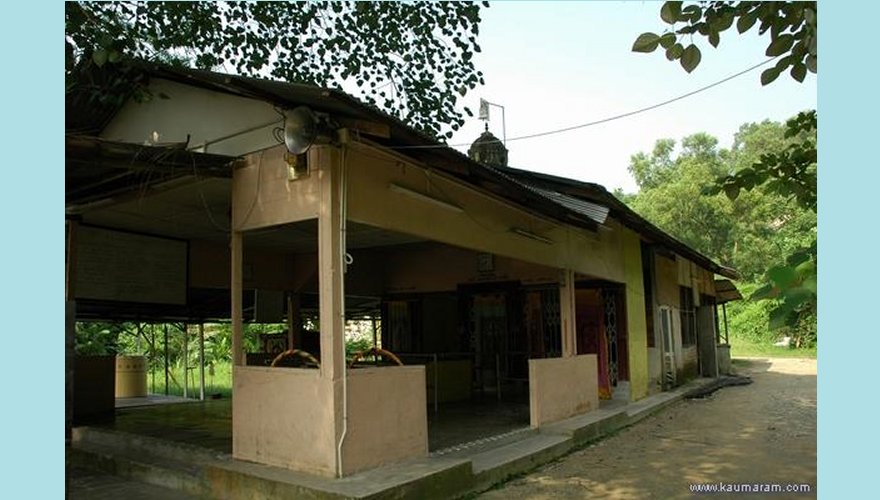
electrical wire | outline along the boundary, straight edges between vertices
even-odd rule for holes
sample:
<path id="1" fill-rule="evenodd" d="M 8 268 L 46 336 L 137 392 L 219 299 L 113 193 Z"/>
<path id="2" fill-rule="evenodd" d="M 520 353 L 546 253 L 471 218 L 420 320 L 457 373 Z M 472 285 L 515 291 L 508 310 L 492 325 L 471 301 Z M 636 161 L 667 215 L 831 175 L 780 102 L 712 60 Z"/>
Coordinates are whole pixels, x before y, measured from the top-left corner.
<path id="1" fill-rule="evenodd" d="M 237 228 L 234 229 L 237 231 L 241 231 L 244 226 L 249 219 L 256 205 L 259 198 L 262 179 L 262 166 L 264 150 L 261 150 L 257 166 L 257 177 L 255 191 L 249 207 Z"/>
<path id="2" fill-rule="evenodd" d="M 221 232 L 229 235 L 231 227 L 225 227 L 219 224 L 214 217 L 213 213 L 206 200 L 201 184 L 203 180 L 199 175 L 194 154 L 189 152 L 192 162 L 193 176 L 196 181 L 195 185 L 204 210 L 209 220 L 214 227 Z M 230 226 L 231 226 L 231 219 L 230 221 Z"/>
<path id="3" fill-rule="evenodd" d="M 687 98 L 710 89 L 755 70 L 775 60 L 781 56 L 776 56 L 733 74 L 715 82 L 692 91 L 664 101 L 628 112 L 577 125 L 505 139 L 508 142 L 529 139 L 557 134 L 610 122 L 656 109 Z M 413 149 L 440 149 L 470 146 L 470 143 L 448 145 L 444 144 L 403 146 L 390 147 L 390 149 L 400 150 Z M 493 141 L 485 141 L 489 143 Z"/>

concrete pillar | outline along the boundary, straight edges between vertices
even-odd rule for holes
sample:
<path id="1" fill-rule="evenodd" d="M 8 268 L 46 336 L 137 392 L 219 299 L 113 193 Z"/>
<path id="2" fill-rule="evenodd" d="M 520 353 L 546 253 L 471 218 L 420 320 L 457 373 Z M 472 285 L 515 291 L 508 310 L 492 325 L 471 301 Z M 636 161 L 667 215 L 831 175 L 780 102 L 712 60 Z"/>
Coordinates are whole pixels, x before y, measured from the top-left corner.
<path id="1" fill-rule="evenodd" d="M 698 351 L 700 359 L 700 363 L 701 375 L 705 377 L 718 377 L 718 366 L 716 350 L 717 346 L 714 315 L 713 314 L 713 306 L 709 305 L 698 306 L 696 311 L 698 343 Z"/>
<path id="2" fill-rule="evenodd" d="M 653 335 L 654 343 L 655 346 L 662 346 L 662 336 L 660 327 L 658 291 L 656 268 L 656 249 L 651 245 L 648 249 L 649 253 L 647 259 L 642 258 L 644 263 L 646 261 L 647 271 L 650 277 L 651 310 L 653 327 L 652 331 L 646 332 L 647 335 Z"/>
<path id="3" fill-rule="evenodd" d="M 645 305 L 643 266 L 640 238 L 635 232 L 625 229 L 622 233 L 623 252 L 625 275 L 625 292 L 628 363 L 630 380 L 630 396 L 633 401 L 640 399 L 648 395 L 649 374 L 648 367 L 647 335 L 654 332 L 647 332 Z M 659 318 L 655 317 L 655 325 L 659 325 Z M 655 344 L 659 348 L 662 344 Z"/>
<path id="4" fill-rule="evenodd" d="M 204 323 L 200 321 L 199 326 L 199 378 L 200 382 L 199 389 L 199 399 L 203 401 L 205 400 L 205 377 L 204 344 Z"/>
<path id="5" fill-rule="evenodd" d="M 300 306 L 300 295 L 296 293 L 292 293 L 288 295 L 287 302 L 288 344 L 288 349 L 300 349 L 303 347 L 302 336 L 302 322 Z"/>
<path id="6" fill-rule="evenodd" d="M 560 286 L 560 313 L 562 357 L 572 357 L 576 355 L 576 316 L 574 271 L 570 270 L 564 270 Z"/>
<path id="7" fill-rule="evenodd" d="M 243 237 L 241 232 L 233 230 L 231 236 L 231 297 L 232 343 L 232 361 L 235 366 L 244 365 L 243 344 L 243 318 L 242 293 L 243 275 L 242 271 L 243 267 Z M 233 228 L 235 225 L 235 221 L 233 221 Z"/>
<path id="8" fill-rule="evenodd" d="M 344 338 L 343 301 L 344 295 L 341 214 L 341 181 L 338 151 L 328 147 L 319 150 L 317 155 L 321 158 L 319 175 L 321 200 L 318 222 L 318 252 L 319 304 L 321 355 L 321 370 L 323 378 L 337 381 L 342 377 L 345 364 L 343 353 Z"/>
<path id="9" fill-rule="evenodd" d="M 70 442 L 73 418 L 74 370 L 75 329 L 76 313 L 75 290 L 76 238 L 79 223 L 75 220 L 68 219 L 66 222 L 67 230 L 65 273 L 65 397 L 66 404 L 65 423 L 65 441 Z"/>
<path id="10" fill-rule="evenodd" d="M 331 404 L 334 421 L 335 437 L 333 445 L 336 461 L 336 476 L 341 477 L 345 469 L 343 444 L 347 431 L 347 424 L 346 361 L 344 353 L 344 251 L 343 216 L 344 190 L 340 150 L 332 147 L 312 149 L 310 159 L 317 158 L 319 180 L 320 204 L 318 220 L 318 260 L 321 373 L 323 384 L 322 390 L 332 390 Z"/>
<path id="11" fill-rule="evenodd" d="M 189 325 L 185 322 L 184 322 L 181 330 L 183 335 L 183 397 L 188 399 L 189 379 Z"/>
<path id="12" fill-rule="evenodd" d="M 65 301 L 65 383 L 65 437 L 66 443 L 69 443 L 71 438 L 73 418 L 74 394 L 75 331 L 76 307 L 76 303 L 72 300 Z"/>

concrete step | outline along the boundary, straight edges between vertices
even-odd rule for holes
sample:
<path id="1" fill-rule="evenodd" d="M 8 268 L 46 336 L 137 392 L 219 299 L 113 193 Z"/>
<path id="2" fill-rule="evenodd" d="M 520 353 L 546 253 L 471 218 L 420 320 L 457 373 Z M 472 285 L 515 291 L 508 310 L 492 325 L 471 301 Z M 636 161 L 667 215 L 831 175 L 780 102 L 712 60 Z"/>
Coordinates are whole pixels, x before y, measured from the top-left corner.
<path id="1" fill-rule="evenodd" d="M 573 443 L 571 438 L 566 436 L 543 434 L 539 433 L 533 436 L 500 447 L 496 447 L 470 457 L 475 478 L 477 483 L 484 488 L 533 469 L 538 466 L 561 456 L 568 452 L 572 447 Z"/>
<path id="2" fill-rule="evenodd" d="M 627 406 L 628 425 L 635 423 L 649 416 L 654 413 L 658 412 L 683 399 L 690 392 L 699 388 L 716 383 L 715 379 L 705 378 L 697 378 L 686 383 L 667 392 L 663 392 L 649 396 L 638 401 L 631 403 Z"/>
<path id="3" fill-rule="evenodd" d="M 71 466 L 68 470 L 68 492 L 67 497 L 71 500 L 117 500 L 121 498 L 128 500 L 194 500 L 201 498 L 183 492 L 113 475 L 103 472 Z"/>
<path id="4" fill-rule="evenodd" d="M 155 456 L 148 453 L 133 454 L 129 453 L 122 454 L 114 448 L 92 443 L 81 443 L 76 446 L 69 448 L 67 454 L 68 464 L 76 470 L 86 470 L 97 471 L 123 479 L 136 481 L 196 496 L 205 494 L 204 482 L 201 467 L 193 464 Z"/>
<path id="5" fill-rule="evenodd" d="M 107 474 L 205 498 L 230 499 L 304 498 L 308 499 L 455 498 L 471 492 L 478 492 L 564 455 L 579 446 L 630 424 L 681 399 L 687 391 L 700 386 L 703 381 L 698 380 L 668 393 L 658 394 L 632 404 L 607 406 L 590 413 L 545 426 L 541 430 L 522 429 L 502 435 L 478 440 L 457 450 L 379 468 L 340 479 L 320 477 L 234 459 L 228 454 L 187 444 L 93 427 L 75 427 L 68 453 L 69 463 L 74 467 L 103 471 Z"/>
<path id="6" fill-rule="evenodd" d="M 248 498 L 259 499 L 307 498 L 314 499 L 356 499 L 360 500 L 457 498 L 468 492 L 472 477 L 470 461 L 443 457 L 436 458 L 427 457 L 383 466 L 339 479 L 320 477 L 274 467 L 237 460 L 211 469 L 215 491 L 225 491 L 248 492 Z M 221 497 L 238 500 L 241 494 Z"/>
<path id="7" fill-rule="evenodd" d="M 86 445 L 95 445 L 109 451 L 113 451 L 122 455 L 131 454 L 135 456 L 147 456 L 174 461 L 191 462 L 211 462 L 219 460 L 231 460 L 231 455 L 206 448 L 184 443 L 97 427 L 76 427 L 72 429 L 71 444 L 74 448 Z"/>
<path id="8" fill-rule="evenodd" d="M 596 440 L 628 424 L 629 420 L 625 405 L 609 408 L 601 408 L 588 413 L 545 425 L 540 432 L 544 434 L 566 436 L 571 438 L 576 447 Z"/>
<path id="9" fill-rule="evenodd" d="M 101 429 L 80 429 L 68 450 L 68 463 L 73 470 L 88 470 L 97 475 L 117 477 L 119 484 L 134 482 L 177 491 L 182 494 L 203 498 L 238 500 L 243 499 L 274 499 L 291 498 L 340 500 L 345 499 L 425 498 L 453 498 L 466 492 L 472 476 L 470 461 L 444 457 L 418 459 L 378 468 L 341 479 L 327 478 L 270 466 L 233 459 L 228 456 L 189 445 Z"/>

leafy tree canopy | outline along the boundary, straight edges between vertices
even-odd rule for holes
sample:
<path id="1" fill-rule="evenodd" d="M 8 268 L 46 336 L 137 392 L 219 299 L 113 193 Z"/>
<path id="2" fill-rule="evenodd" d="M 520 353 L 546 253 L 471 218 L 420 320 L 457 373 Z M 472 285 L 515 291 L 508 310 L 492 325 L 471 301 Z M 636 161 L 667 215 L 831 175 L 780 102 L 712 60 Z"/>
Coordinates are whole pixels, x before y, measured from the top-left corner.
<path id="1" fill-rule="evenodd" d="M 636 211 L 682 241 L 723 264 L 736 268 L 747 281 L 764 281 L 765 285 L 757 288 L 752 298 L 772 298 L 774 305 L 770 310 L 769 325 L 776 328 L 786 326 L 815 339 L 815 321 L 804 321 L 815 316 L 816 210 L 773 182 L 755 183 L 737 190 L 737 196 L 729 196 L 718 184 L 719 175 L 733 180 L 742 175 L 751 178 L 756 167 L 791 150 L 798 150 L 815 141 L 815 131 L 792 135 L 789 125 L 767 121 L 742 125 L 730 149 L 719 149 L 717 139 L 702 132 L 684 138 L 676 153 L 676 142 L 670 139 L 658 139 L 652 154 L 640 153 L 632 156 L 630 168 L 640 187 L 639 193 L 623 198 Z M 791 123 L 805 123 L 797 117 Z"/>
<path id="2" fill-rule="evenodd" d="M 777 79 L 782 72 L 788 70 L 792 78 L 802 83 L 808 71 L 817 73 L 817 2 L 791 2 L 715 1 L 691 3 L 668 1 L 661 6 L 660 18 L 671 27 L 660 34 L 649 32 L 641 34 L 634 43 L 632 50 L 636 52 L 654 52 L 658 47 L 664 49 L 666 58 L 671 61 L 677 60 L 689 74 L 699 65 L 702 57 L 700 48 L 691 41 L 694 35 L 702 35 L 714 47 L 719 46 L 721 34 L 735 25 L 738 33 L 742 34 L 756 27 L 760 35 L 770 32 L 770 40 L 765 52 L 767 56 L 779 58 L 775 65 L 763 71 L 761 75 L 761 84 L 766 85 Z"/>
<path id="3" fill-rule="evenodd" d="M 816 211 L 817 205 L 817 156 L 816 141 L 817 119 L 816 110 L 800 113 L 786 123 L 785 138 L 790 140 L 783 147 L 766 150 L 750 165 L 741 168 L 730 175 L 720 178 L 715 186 L 709 189 L 710 194 L 724 191 L 732 199 L 736 199 L 741 190 L 748 190 L 766 184 L 767 188 L 785 197 L 793 197 L 802 207 Z"/>
<path id="4" fill-rule="evenodd" d="M 691 41 L 695 33 L 707 38 L 714 48 L 720 43 L 720 34 L 735 25 L 740 35 L 757 26 L 759 35 L 769 32 L 771 38 L 764 54 L 778 59 L 775 65 L 763 71 L 760 78 L 763 86 L 776 80 L 786 69 L 798 83 L 804 80 L 808 71 L 817 74 L 817 2 L 787 2 L 715 1 L 688 3 L 668 1 L 662 5 L 659 17 L 671 27 L 661 34 L 644 33 L 637 38 L 632 48 L 635 52 L 652 52 L 662 46 L 669 61 L 678 60 L 687 73 L 693 71 L 701 61 L 701 50 Z M 801 113 L 787 122 L 785 134 L 786 144 L 765 149 L 748 165 L 727 173 L 703 190 L 704 194 L 715 195 L 723 191 L 731 201 L 738 201 L 741 191 L 774 193 L 787 201 L 793 200 L 815 218 L 817 203 L 817 155 L 815 135 L 817 124 L 816 110 Z M 769 326 L 774 329 L 783 327 L 797 329 L 807 325 L 815 334 L 817 257 L 816 226 L 813 221 L 812 230 L 806 232 L 812 241 L 789 254 L 783 261 L 767 270 L 765 284 L 754 293 L 751 299 L 776 299 L 776 307 L 770 311 Z M 782 224 L 791 218 L 783 211 L 778 211 L 774 224 Z"/>
<path id="5" fill-rule="evenodd" d="M 463 116 L 456 106 L 459 98 L 485 80 L 473 63 L 473 55 L 481 50 L 477 42 L 481 5 L 467 2 L 120 2 L 69 2 L 65 3 L 66 65 L 68 77 L 76 64 L 113 65 L 131 58 L 185 64 L 192 67 L 329 87 L 358 86 L 358 97 L 394 115 L 430 135 L 450 137 L 463 123 Z"/>
<path id="6" fill-rule="evenodd" d="M 774 193 L 786 200 L 796 204 L 815 218 L 817 207 L 817 159 L 816 140 L 817 122 L 815 110 L 801 113 L 787 121 L 784 134 L 786 140 L 782 147 L 773 149 L 761 154 L 758 161 L 718 180 L 704 191 L 711 194 L 724 191 L 730 200 L 736 200 L 742 191 L 753 192 L 760 189 Z M 815 317 L 817 305 L 817 237 L 813 221 L 810 239 L 792 252 L 780 263 L 770 268 L 766 274 L 766 283 L 751 296 L 755 299 L 777 298 L 780 305 L 770 312 L 770 328 L 777 328 L 785 326 L 793 327 L 803 322 L 804 317 Z"/>

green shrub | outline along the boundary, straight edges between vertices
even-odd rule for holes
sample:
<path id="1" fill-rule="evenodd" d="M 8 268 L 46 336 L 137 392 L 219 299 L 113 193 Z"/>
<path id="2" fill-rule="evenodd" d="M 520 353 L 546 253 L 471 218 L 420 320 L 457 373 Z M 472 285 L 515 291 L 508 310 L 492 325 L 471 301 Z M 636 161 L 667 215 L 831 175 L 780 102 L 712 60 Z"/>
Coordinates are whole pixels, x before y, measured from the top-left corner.
<path id="1" fill-rule="evenodd" d="M 816 317 L 814 313 L 802 313 L 796 327 L 786 327 L 774 330 L 769 329 L 769 314 L 776 304 L 775 300 L 749 300 L 748 298 L 759 285 L 746 283 L 737 285 L 745 299 L 728 303 L 727 308 L 729 327 L 729 334 L 732 339 L 741 339 L 751 344 L 762 345 L 771 345 L 786 336 L 791 337 L 791 347 L 804 348 L 815 348 L 817 341 Z"/>

